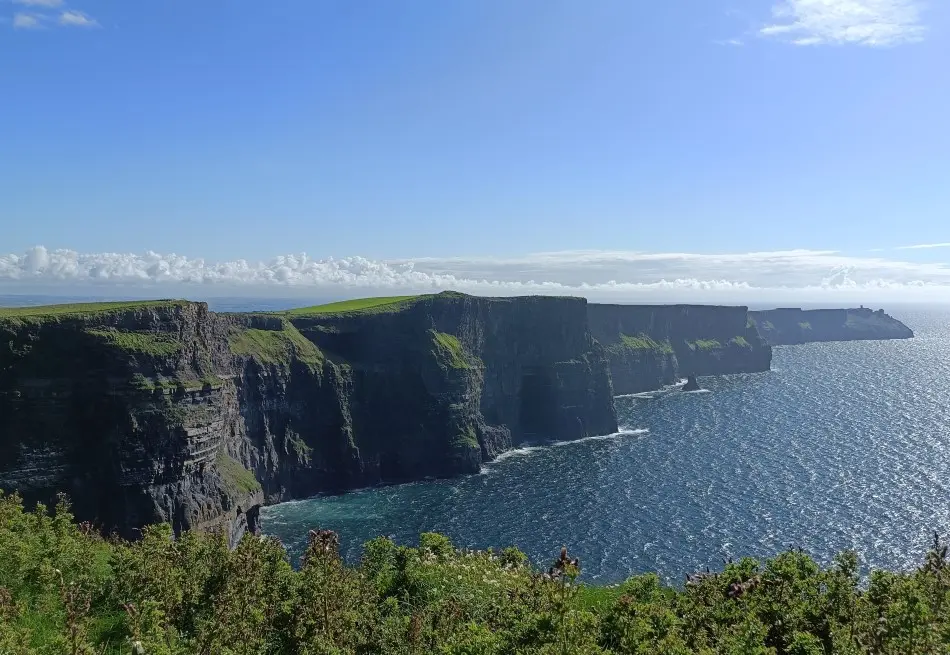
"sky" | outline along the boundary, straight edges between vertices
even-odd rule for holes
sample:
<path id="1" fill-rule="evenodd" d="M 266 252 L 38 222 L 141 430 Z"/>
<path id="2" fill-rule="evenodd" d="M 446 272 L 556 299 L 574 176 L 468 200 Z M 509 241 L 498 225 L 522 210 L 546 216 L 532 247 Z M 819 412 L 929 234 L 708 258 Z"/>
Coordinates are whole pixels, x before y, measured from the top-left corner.
<path id="1" fill-rule="evenodd" d="M 456 289 L 480 294 L 559 293 L 620 302 L 950 302 L 950 38 L 950 2 L 935 0 L 667 0 L 660 2 L 556 0 L 277 0 L 255 3 L 218 0 L 0 0 L 0 293 L 196 296 L 218 295 L 347 296 Z"/>

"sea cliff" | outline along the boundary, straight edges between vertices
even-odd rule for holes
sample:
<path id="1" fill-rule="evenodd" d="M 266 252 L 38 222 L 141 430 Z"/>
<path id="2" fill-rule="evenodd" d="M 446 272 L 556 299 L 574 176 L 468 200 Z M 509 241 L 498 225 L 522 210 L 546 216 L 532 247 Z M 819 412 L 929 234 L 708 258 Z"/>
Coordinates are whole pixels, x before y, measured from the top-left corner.
<path id="1" fill-rule="evenodd" d="M 215 314 L 204 303 L 169 301 L 3 310 L 0 320 L 0 488 L 19 490 L 27 500 L 48 500 L 56 491 L 70 494 L 77 517 L 96 521 L 102 529 L 133 537 L 143 525 L 169 521 L 176 531 L 224 527 L 235 541 L 248 529 L 255 529 L 261 504 L 375 484 L 476 472 L 482 463 L 522 442 L 543 438 L 573 439 L 617 431 L 607 355 L 588 330 L 587 302 L 576 298 L 479 298 L 446 293 L 388 301 L 356 309 L 332 306 L 279 314 Z"/>
<path id="2" fill-rule="evenodd" d="M 615 394 L 619 395 L 637 393 L 658 389 L 690 374 L 703 376 L 768 371 L 771 363 L 771 348 L 762 339 L 749 319 L 747 307 L 684 305 L 622 305 L 588 304 L 588 315 L 592 336 L 604 345 L 608 355 Z"/>
<path id="3" fill-rule="evenodd" d="M 808 310 L 789 308 L 750 312 L 750 317 L 762 337 L 771 345 L 791 345 L 815 342 L 869 340 L 910 339 L 914 337 L 913 331 L 901 322 L 880 310 L 876 311 L 862 307 L 857 309 L 830 309 Z"/>

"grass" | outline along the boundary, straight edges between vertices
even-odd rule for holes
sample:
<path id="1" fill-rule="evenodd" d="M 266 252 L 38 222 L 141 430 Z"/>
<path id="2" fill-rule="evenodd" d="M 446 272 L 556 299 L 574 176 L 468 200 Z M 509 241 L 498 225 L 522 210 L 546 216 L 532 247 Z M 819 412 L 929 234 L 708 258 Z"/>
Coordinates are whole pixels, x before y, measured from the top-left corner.
<path id="1" fill-rule="evenodd" d="M 751 347 L 749 343 L 744 336 L 738 336 L 731 339 L 730 343 L 740 347 L 747 348 Z"/>
<path id="2" fill-rule="evenodd" d="M 43 318 L 74 315 L 85 315 L 134 309 L 176 306 L 183 306 L 190 303 L 185 300 L 176 300 L 164 299 L 162 300 L 128 301 L 114 302 L 81 303 L 19 307 L 11 308 L 0 308 L 0 318 Z"/>
<path id="3" fill-rule="evenodd" d="M 433 346 L 433 353 L 440 364 L 453 368 L 460 369 L 468 369 L 472 367 L 462 345 L 457 338 L 453 335 L 432 330 L 430 330 Z"/>
<path id="4" fill-rule="evenodd" d="M 229 336 L 229 345 L 231 352 L 237 355 L 251 357 L 263 364 L 287 364 L 294 358 L 311 365 L 318 364 L 324 360 L 322 354 L 316 346 L 299 332 L 289 321 L 284 320 L 282 330 L 266 330 L 251 328 L 235 328 Z"/>
<path id="5" fill-rule="evenodd" d="M 286 313 L 291 316 L 303 316 L 350 313 L 355 312 L 384 312 L 399 311 L 408 307 L 411 302 L 424 296 L 412 295 L 406 296 L 377 297 L 347 300 L 315 306 L 293 309 Z"/>
<path id="6" fill-rule="evenodd" d="M 146 377 L 140 373 L 136 373 L 131 380 L 132 387 L 144 391 L 150 392 L 161 389 L 167 389 L 174 390 L 181 389 L 190 391 L 202 389 L 208 386 L 218 386 L 225 381 L 217 376 L 205 376 L 199 379 L 167 378 L 161 378 L 155 379 Z"/>
<path id="7" fill-rule="evenodd" d="M 692 350 L 708 351 L 722 348 L 721 343 L 717 340 L 704 340 L 700 339 L 693 342 L 687 342 L 689 346 Z"/>
<path id="8" fill-rule="evenodd" d="M 465 427 L 464 431 L 457 435 L 454 441 L 456 446 L 459 446 L 473 448 L 479 448 L 479 444 L 474 427 L 469 425 Z"/>
<path id="9" fill-rule="evenodd" d="M 621 344 L 625 350 L 650 350 L 666 354 L 673 354 L 673 349 L 669 341 L 657 341 L 642 333 L 636 337 L 621 334 Z"/>
<path id="10" fill-rule="evenodd" d="M 252 472 L 247 469 L 239 462 L 221 450 L 216 457 L 216 466 L 222 478 L 228 486 L 237 491 L 247 494 L 255 492 L 261 489 L 261 485 Z"/>
<path id="11" fill-rule="evenodd" d="M 158 356 L 167 356 L 176 354 L 182 349 L 182 344 L 176 339 L 169 335 L 150 332 L 131 332 L 119 331 L 113 328 L 105 329 L 89 329 L 85 332 L 106 341 L 109 345 L 130 353 L 137 353 Z"/>

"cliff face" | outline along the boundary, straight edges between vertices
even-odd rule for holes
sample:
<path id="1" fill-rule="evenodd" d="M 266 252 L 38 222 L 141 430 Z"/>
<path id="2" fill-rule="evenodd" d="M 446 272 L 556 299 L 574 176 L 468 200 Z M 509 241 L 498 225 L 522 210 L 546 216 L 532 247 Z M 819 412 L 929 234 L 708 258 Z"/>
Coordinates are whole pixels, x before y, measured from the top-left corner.
<path id="1" fill-rule="evenodd" d="M 78 517 L 98 519 L 106 529 L 116 528 L 131 536 L 132 529 L 157 520 L 169 520 L 177 528 L 233 525 L 239 533 L 242 525 L 256 520 L 252 509 L 261 503 L 260 487 L 239 463 L 235 429 L 239 420 L 234 379 L 239 368 L 228 350 L 228 324 L 211 315 L 203 304 L 164 303 L 112 312 L 0 320 L 0 487 L 19 490 L 28 499 L 45 500 L 58 490 L 70 494 Z"/>
<path id="2" fill-rule="evenodd" d="M 750 312 L 750 317 L 765 340 L 771 345 L 788 345 L 814 342 L 868 340 L 909 339 L 915 335 L 907 326 L 880 310 L 874 311 L 869 308 L 805 310 L 793 308 L 771 310 Z"/>
<path id="3" fill-rule="evenodd" d="M 626 394 L 654 390 L 674 382 L 681 376 L 694 374 L 702 376 L 767 371 L 771 364 L 771 348 L 764 342 L 748 319 L 748 308 L 686 305 L 667 306 L 590 304 L 587 308 L 591 333 L 597 341 L 603 344 L 608 355 L 615 394 Z"/>
<path id="4" fill-rule="evenodd" d="M 103 311 L 0 318 L 0 488 L 18 490 L 30 500 L 45 500 L 60 490 L 72 497 L 77 515 L 129 536 L 146 523 L 169 520 L 176 529 L 226 527 L 235 541 L 247 528 L 255 529 L 260 504 L 364 485 L 476 472 L 484 461 L 522 441 L 543 438 L 572 439 L 617 430 L 606 356 L 587 331 L 586 302 L 580 299 L 538 298 L 492 299 L 442 294 L 421 298 L 396 310 L 333 314 L 231 315 L 210 313 L 204 304 L 183 302 L 146 303 Z"/>

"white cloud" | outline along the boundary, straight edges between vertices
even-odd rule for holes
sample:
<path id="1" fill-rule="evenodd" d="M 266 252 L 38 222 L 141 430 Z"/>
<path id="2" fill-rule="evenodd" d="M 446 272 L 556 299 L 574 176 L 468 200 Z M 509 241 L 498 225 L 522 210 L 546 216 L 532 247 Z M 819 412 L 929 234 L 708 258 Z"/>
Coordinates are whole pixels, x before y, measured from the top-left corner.
<path id="1" fill-rule="evenodd" d="M 18 4 L 22 5 L 35 7 L 54 8 L 62 6 L 64 4 L 63 0 L 13 0 L 14 4 Z"/>
<path id="2" fill-rule="evenodd" d="M 589 251 L 542 253 L 515 258 L 429 258 L 381 261 L 357 257 L 315 259 L 303 254 L 281 256 L 265 262 L 232 261 L 214 262 L 171 254 L 80 253 L 72 250 L 50 250 L 39 245 L 22 254 L 0 255 L 0 290 L 8 292 L 36 292 L 61 293 L 94 287 L 101 292 L 133 289 L 133 295 L 222 295 L 349 296 L 453 289 L 483 295 L 552 294 L 585 296 L 594 300 L 624 302 L 720 302 L 738 303 L 900 301 L 950 301 L 950 265 L 842 255 L 833 251 L 798 250 L 775 252 L 714 254 Z"/>
<path id="3" fill-rule="evenodd" d="M 36 29 L 42 27 L 42 16 L 20 12 L 14 15 L 13 20 L 13 27 L 17 29 Z"/>
<path id="4" fill-rule="evenodd" d="M 917 245 L 903 246 L 896 249 L 900 250 L 910 250 L 929 249 L 946 248 L 950 248 L 950 242 L 944 242 L 942 243 L 920 244 Z"/>
<path id="5" fill-rule="evenodd" d="M 921 5 L 919 0 L 783 0 L 773 7 L 774 23 L 761 28 L 758 33 L 762 36 L 780 38 L 796 45 L 853 44 L 868 46 L 888 46 L 919 41 L 924 37 L 925 29 L 921 22 Z"/>
<path id="6" fill-rule="evenodd" d="M 71 27 L 79 27 L 90 28 L 99 26 L 98 22 L 83 12 L 74 10 L 66 10 L 61 13 L 58 20 L 60 25 Z"/>

